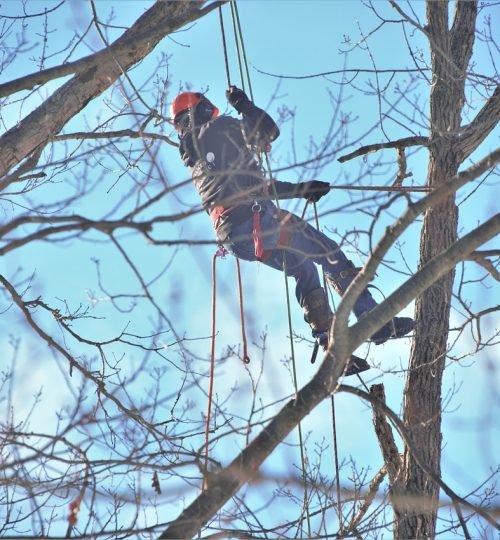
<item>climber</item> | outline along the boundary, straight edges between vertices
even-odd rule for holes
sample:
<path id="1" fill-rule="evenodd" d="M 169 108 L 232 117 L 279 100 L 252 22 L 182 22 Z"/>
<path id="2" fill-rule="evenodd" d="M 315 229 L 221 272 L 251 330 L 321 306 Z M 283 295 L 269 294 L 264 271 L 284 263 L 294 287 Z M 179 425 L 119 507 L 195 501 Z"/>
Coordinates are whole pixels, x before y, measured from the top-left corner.
<path id="1" fill-rule="evenodd" d="M 218 116 L 218 109 L 200 92 L 182 92 L 171 103 L 171 119 L 180 139 L 179 150 L 184 163 L 190 170 L 204 208 L 211 217 L 219 243 L 238 258 L 251 261 L 259 260 L 273 268 L 283 271 L 283 251 L 286 257 L 286 271 L 296 279 L 296 296 L 315 339 L 326 349 L 328 342 L 328 333 L 333 317 L 315 264 L 321 265 L 327 278 L 339 295 L 343 295 L 358 271 L 334 241 L 294 214 L 277 209 L 272 199 L 303 198 L 314 203 L 329 192 L 329 183 L 314 180 L 295 184 L 274 180 L 272 184 L 264 178 L 257 158 L 279 135 L 279 128 L 271 117 L 251 101 L 244 92 L 232 85 L 226 92 L 227 101 L 243 116 L 241 120 L 226 115 Z M 413 319 L 406 317 L 395 317 L 372 336 L 371 341 L 378 345 L 393 337 L 403 337 L 415 327 Z M 355 302 L 353 310 L 358 319 L 378 305 L 366 288 Z"/>

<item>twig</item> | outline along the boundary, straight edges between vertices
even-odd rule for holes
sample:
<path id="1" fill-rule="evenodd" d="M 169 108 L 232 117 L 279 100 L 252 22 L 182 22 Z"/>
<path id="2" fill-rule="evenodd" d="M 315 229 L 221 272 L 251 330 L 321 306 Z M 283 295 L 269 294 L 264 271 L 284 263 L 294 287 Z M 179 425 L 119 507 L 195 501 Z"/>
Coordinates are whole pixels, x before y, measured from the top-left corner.
<path id="1" fill-rule="evenodd" d="M 414 136 L 383 143 L 375 143 L 370 145 L 366 145 L 349 154 L 339 157 L 338 160 L 341 163 L 363 155 L 383 149 L 392 148 L 404 148 L 412 146 L 429 146 L 429 141 L 428 137 L 418 136 Z"/>

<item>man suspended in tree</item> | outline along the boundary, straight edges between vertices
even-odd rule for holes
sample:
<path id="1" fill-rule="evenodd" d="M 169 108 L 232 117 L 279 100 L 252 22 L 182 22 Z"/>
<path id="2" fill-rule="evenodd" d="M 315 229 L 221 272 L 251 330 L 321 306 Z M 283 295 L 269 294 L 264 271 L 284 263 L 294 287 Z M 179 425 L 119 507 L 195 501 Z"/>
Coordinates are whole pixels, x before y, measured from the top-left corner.
<path id="1" fill-rule="evenodd" d="M 311 202 L 316 202 L 329 192 L 329 183 L 314 180 L 297 184 L 273 180 L 272 184 L 263 177 L 258 157 L 279 135 L 279 128 L 270 116 L 252 102 L 242 90 L 232 86 L 226 93 L 227 100 L 242 116 L 241 120 L 225 115 L 219 116 L 217 108 L 202 93 L 182 92 L 171 103 L 171 116 L 180 141 L 180 153 L 184 163 L 190 170 L 203 205 L 212 220 L 219 243 L 238 258 L 250 261 L 259 261 L 275 269 L 283 270 L 283 253 L 286 259 L 286 271 L 296 279 L 296 296 L 315 339 L 326 349 L 328 342 L 328 333 L 333 317 L 316 265 L 321 265 L 327 278 L 339 295 L 343 295 L 359 271 L 341 250 L 337 243 L 294 214 L 278 209 L 271 199 L 303 198 Z M 413 319 L 406 317 L 395 317 L 373 335 L 370 340 L 378 345 L 393 337 L 403 337 L 415 327 Z M 378 304 L 366 288 L 355 302 L 353 310 L 358 320 Z"/>

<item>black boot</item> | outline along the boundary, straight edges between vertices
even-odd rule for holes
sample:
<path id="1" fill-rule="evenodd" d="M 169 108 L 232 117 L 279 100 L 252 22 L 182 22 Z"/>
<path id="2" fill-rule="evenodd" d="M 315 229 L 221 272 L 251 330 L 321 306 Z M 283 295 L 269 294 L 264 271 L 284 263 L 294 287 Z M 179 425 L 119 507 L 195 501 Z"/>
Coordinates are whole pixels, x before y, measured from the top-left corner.
<path id="1" fill-rule="evenodd" d="M 372 336 L 370 340 L 376 345 L 384 344 L 389 339 L 403 337 L 414 329 L 416 323 L 412 318 L 406 317 L 395 317 L 374 334 Z"/>
<path id="2" fill-rule="evenodd" d="M 407 334 L 413 330 L 415 326 L 415 321 L 407 317 L 395 317 L 375 333 L 369 340 L 378 345 L 384 343 L 391 338 L 401 337 Z M 350 267 L 334 276 L 332 274 L 329 279 L 333 286 L 340 296 L 343 296 L 350 284 L 359 272 L 359 269 L 355 267 L 352 261 L 348 261 Z M 354 313 L 359 320 L 375 307 L 378 305 L 369 291 L 365 289 L 356 301 L 353 308 Z"/>
<path id="3" fill-rule="evenodd" d="M 350 376 L 361 373 L 365 371 L 370 369 L 370 365 L 366 361 L 366 360 L 361 358 L 354 355 L 351 355 L 348 365 L 344 374 L 345 377 Z"/>
<path id="4" fill-rule="evenodd" d="M 333 314 L 329 306 L 327 297 L 324 289 L 320 287 L 307 294 L 303 300 L 302 306 L 304 313 L 304 318 L 311 328 L 313 336 L 325 349 L 328 344 L 328 333 L 333 320 Z"/>
<path id="5" fill-rule="evenodd" d="M 314 363 L 320 346 L 324 351 L 328 348 L 329 338 L 329 330 L 333 320 L 333 314 L 329 306 L 326 294 L 323 288 L 319 288 L 310 292 L 304 299 L 303 303 L 304 317 L 311 327 L 313 336 L 316 342 L 311 358 L 311 363 Z M 345 372 L 344 376 L 350 376 L 370 369 L 370 365 L 363 359 L 352 354 Z"/>
<path id="6" fill-rule="evenodd" d="M 351 355 L 347 367 L 345 371 L 344 376 L 349 376 L 361 373 L 365 371 L 370 369 L 370 365 L 366 361 L 365 359 L 358 357 L 354 355 Z M 326 346 L 321 344 L 320 340 L 316 337 L 316 341 L 311 358 L 311 363 L 314 364 L 316 360 L 317 355 L 320 345 L 322 346 L 323 350 L 327 349 L 327 341 Z M 327 336 L 326 331 L 323 335 Z"/>

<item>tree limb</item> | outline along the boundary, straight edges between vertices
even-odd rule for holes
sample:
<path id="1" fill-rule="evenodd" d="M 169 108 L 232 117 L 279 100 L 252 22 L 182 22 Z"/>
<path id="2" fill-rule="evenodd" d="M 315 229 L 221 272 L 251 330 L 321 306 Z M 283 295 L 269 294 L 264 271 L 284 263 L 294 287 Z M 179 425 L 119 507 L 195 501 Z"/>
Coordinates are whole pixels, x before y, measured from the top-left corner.
<path id="1" fill-rule="evenodd" d="M 391 428 L 386 419 L 385 415 L 381 414 L 377 407 L 373 407 L 373 421 L 376 435 L 383 455 L 385 465 L 392 489 L 397 482 L 401 470 L 402 462 L 401 457 L 396 445 Z M 370 386 L 370 394 L 380 401 L 385 403 L 385 392 L 383 384 L 378 384 Z"/>
<path id="2" fill-rule="evenodd" d="M 77 132 L 66 134 L 58 135 L 52 138 L 53 141 L 93 139 L 102 139 L 121 138 L 125 137 L 132 138 L 146 138 L 163 141 L 170 145 L 177 147 L 180 145 L 165 135 L 149 132 L 137 131 L 130 129 L 121 129 L 123 130 L 118 130 L 106 132 Z"/>
<path id="3" fill-rule="evenodd" d="M 79 73 L 57 90 L 42 104 L 17 125 L 5 133 L 0 139 L 0 177 L 5 175 L 14 166 L 28 157 L 36 149 L 50 141 L 72 117 L 85 107 L 90 101 L 111 86 L 123 74 L 122 70 L 128 70 L 152 51 L 162 38 L 186 24 L 201 17 L 220 5 L 224 0 L 212 4 L 202 9 L 203 0 L 175 2 L 157 2 L 147 11 L 118 39 L 107 50 L 103 51 L 98 63 Z"/>
<path id="4" fill-rule="evenodd" d="M 469 64 L 472 53 L 475 35 L 475 32 L 470 30 L 476 28 L 477 6 L 477 0 L 472 1 L 470 0 L 466 2 L 456 2 L 454 18 L 450 33 L 451 37 L 451 48 L 453 63 L 457 72 L 465 76 L 467 67 Z"/>
<path id="5" fill-rule="evenodd" d="M 462 128 L 457 144 L 461 159 L 464 160 L 477 148 L 498 124 L 500 119 L 500 85 L 497 85 L 493 94 L 489 99 L 470 124 Z"/>
<path id="6" fill-rule="evenodd" d="M 500 273 L 493 264 L 487 257 L 492 256 L 500 256 L 500 250 L 492 250 L 488 251 L 475 251 L 466 258 L 475 262 L 487 270 L 495 280 L 500 281 Z"/>
<path id="7" fill-rule="evenodd" d="M 357 529 L 372 503 L 387 473 L 385 464 L 377 473 L 371 481 L 363 502 L 359 508 L 356 514 L 343 532 L 346 537 Z"/>
<path id="8" fill-rule="evenodd" d="M 405 283 L 385 299 L 383 303 L 374 308 L 368 315 L 349 328 L 347 340 L 350 346 L 354 346 L 353 350 L 363 343 L 374 332 L 398 313 L 415 298 L 439 279 L 446 274 L 460 261 L 477 248 L 500 233 L 500 212 L 457 241 L 448 249 L 433 258 L 414 275 L 408 279 Z"/>
<path id="9" fill-rule="evenodd" d="M 427 137 L 419 136 L 413 136 L 393 141 L 382 143 L 376 143 L 369 145 L 365 145 L 354 151 L 338 158 L 338 162 L 342 163 L 357 157 L 380 150 L 390 148 L 396 148 L 396 149 L 419 145 L 428 147 L 429 141 Z"/>

